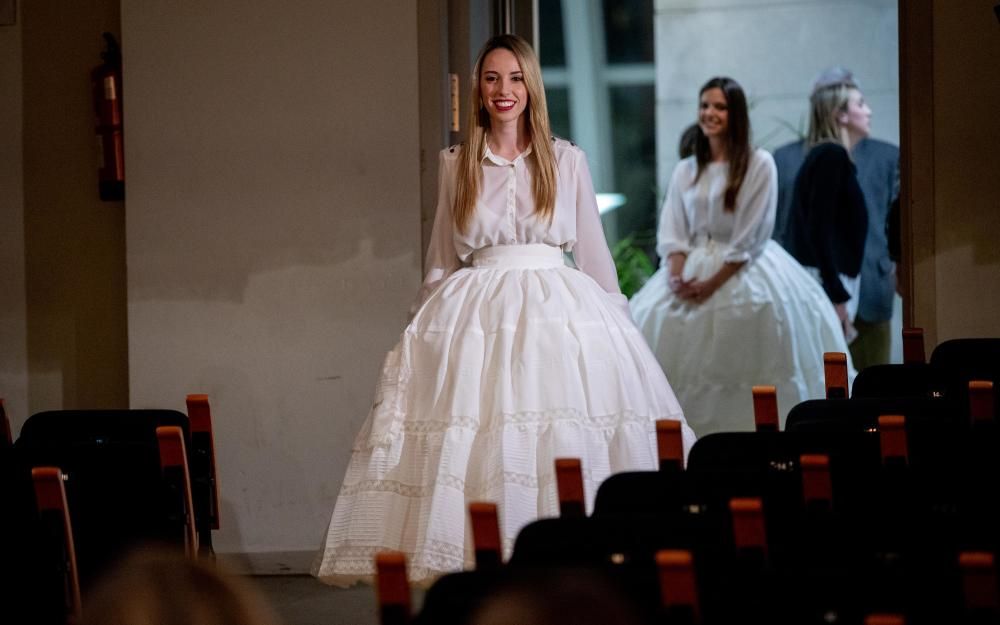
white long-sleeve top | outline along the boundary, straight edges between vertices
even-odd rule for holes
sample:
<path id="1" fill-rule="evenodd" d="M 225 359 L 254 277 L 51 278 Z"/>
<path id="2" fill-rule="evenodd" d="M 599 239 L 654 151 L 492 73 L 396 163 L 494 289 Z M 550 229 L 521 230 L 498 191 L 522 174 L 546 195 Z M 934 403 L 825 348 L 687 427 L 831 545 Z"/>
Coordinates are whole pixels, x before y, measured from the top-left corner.
<path id="1" fill-rule="evenodd" d="M 464 233 L 455 229 L 452 210 L 460 148 L 456 146 L 442 150 L 439 156 L 439 192 L 435 219 L 426 257 L 426 275 L 416 303 L 418 307 L 447 277 L 460 268 L 468 265 L 475 250 L 491 246 L 545 243 L 571 253 L 576 266 L 591 277 L 623 307 L 627 307 L 627 302 L 619 289 L 615 267 L 605 239 L 585 153 L 567 140 L 553 138 L 553 150 L 556 161 L 556 189 L 555 209 L 551 224 L 536 218 L 532 184 L 531 148 L 509 161 L 492 153 L 487 146 L 481 159 L 483 174 L 479 201 Z"/>
<path id="2" fill-rule="evenodd" d="M 696 183 L 697 163 L 694 156 L 682 160 L 675 168 L 661 214 L 657 240 L 657 251 L 663 265 L 669 255 L 676 252 L 688 253 L 696 244 L 714 240 L 727 245 L 724 262 L 745 262 L 756 258 L 763 250 L 773 231 L 777 204 L 777 172 L 772 156 L 764 149 L 756 149 L 750 158 L 746 175 L 736 198 L 735 211 L 724 210 L 724 197 L 728 179 L 729 162 L 714 162 L 709 164 Z"/>

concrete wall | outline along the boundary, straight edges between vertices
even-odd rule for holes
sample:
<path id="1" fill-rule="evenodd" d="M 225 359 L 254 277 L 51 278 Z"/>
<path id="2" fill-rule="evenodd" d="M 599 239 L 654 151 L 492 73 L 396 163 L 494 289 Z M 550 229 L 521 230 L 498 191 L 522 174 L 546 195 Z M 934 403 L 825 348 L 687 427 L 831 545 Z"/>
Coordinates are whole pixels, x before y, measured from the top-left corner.
<path id="1" fill-rule="evenodd" d="M 814 77 L 827 66 L 842 65 L 853 69 L 873 110 L 872 136 L 898 144 L 899 131 L 898 102 L 898 33 L 895 0 L 656 0 L 654 11 L 656 46 L 658 183 L 664 191 L 677 160 L 677 142 L 684 128 L 696 120 L 697 91 L 712 76 L 727 75 L 741 83 L 749 98 L 755 144 L 770 150 L 796 138 L 796 130 L 807 131 L 808 97 Z"/>
<path id="2" fill-rule="evenodd" d="M 21 26 L 19 21 L 13 24 L 0 26 L 0 191 L 0 291 L 3 295 L 0 299 L 0 394 L 11 418 L 15 436 L 28 411 L 28 385 L 24 237 L 24 208 L 22 142 L 23 123 L 22 104 L 22 81 Z"/>
<path id="3" fill-rule="evenodd" d="M 221 2 L 123 0 L 128 181 L 128 331 L 132 406 L 182 406 L 185 393 L 208 392 L 213 410 L 222 494 L 222 529 L 216 536 L 217 550 L 225 552 L 297 551 L 317 549 L 333 508 L 353 439 L 367 413 L 383 355 L 397 340 L 420 282 L 420 174 L 416 5 L 411 2 L 330 0 Z"/>

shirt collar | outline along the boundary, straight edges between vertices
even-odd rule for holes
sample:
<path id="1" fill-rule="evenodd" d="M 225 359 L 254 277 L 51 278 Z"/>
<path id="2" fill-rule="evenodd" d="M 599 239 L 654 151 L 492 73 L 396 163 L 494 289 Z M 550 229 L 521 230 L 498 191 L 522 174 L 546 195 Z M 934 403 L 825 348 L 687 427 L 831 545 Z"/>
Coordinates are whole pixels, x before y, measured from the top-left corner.
<path id="1" fill-rule="evenodd" d="M 529 143 L 526 149 L 513 160 L 508 160 L 493 153 L 489 147 L 488 142 L 484 142 L 484 146 L 483 153 L 481 157 L 481 161 L 488 160 L 496 165 L 503 166 L 514 164 L 524 159 L 532 153 L 532 145 Z"/>

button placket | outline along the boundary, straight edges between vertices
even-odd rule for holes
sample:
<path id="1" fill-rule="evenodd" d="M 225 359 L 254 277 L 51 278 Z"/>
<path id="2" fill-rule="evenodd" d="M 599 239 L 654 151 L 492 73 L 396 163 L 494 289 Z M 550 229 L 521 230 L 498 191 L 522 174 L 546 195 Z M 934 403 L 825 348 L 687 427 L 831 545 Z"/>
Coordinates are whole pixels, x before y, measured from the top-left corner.
<path id="1" fill-rule="evenodd" d="M 516 183 L 515 164 L 511 163 L 508 168 L 507 199 L 507 208 L 508 220 L 510 225 L 513 243 L 517 241 L 516 218 L 515 193 L 516 189 Z"/>

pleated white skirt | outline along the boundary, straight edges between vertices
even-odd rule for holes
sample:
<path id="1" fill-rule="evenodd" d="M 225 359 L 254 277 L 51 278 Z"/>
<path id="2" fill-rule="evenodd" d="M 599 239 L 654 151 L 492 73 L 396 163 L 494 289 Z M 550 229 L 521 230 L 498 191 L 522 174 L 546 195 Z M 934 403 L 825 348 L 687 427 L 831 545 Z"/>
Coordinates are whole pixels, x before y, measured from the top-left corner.
<path id="1" fill-rule="evenodd" d="M 561 249 L 543 245 L 489 247 L 476 253 L 473 266 L 452 274 L 425 302 L 385 360 L 372 410 L 358 437 L 323 545 L 312 571 L 322 581 L 340 586 L 371 579 L 375 552 L 398 549 L 407 555 L 411 582 L 429 582 L 439 574 L 466 568 L 473 560 L 466 505 L 473 500 L 498 503 L 504 548 L 508 556 L 517 532 L 530 521 L 558 513 L 553 461 L 560 456 L 581 458 L 589 507 L 600 483 L 613 472 L 655 468 L 655 419 L 684 419 L 677 401 L 655 358 L 625 310 L 587 275 L 565 265 Z M 685 426 L 685 450 L 694 442 L 694 434 Z"/>
<path id="2" fill-rule="evenodd" d="M 760 256 L 747 264 L 704 303 L 691 303 L 677 297 L 668 287 L 666 269 L 660 268 L 630 301 L 633 317 L 669 378 L 688 421 L 699 437 L 715 431 L 753 430 L 752 385 L 776 385 L 782 428 L 789 409 L 800 401 L 825 397 L 823 352 L 845 352 L 848 356 L 850 381 L 855 374 L 836 311 L 818 283 L 778 244 L 770 240 Z M 726 247 L 711 241 L 692 250 L 684 267 L 684 279 L 711 277 L 722 265 Z"/>

